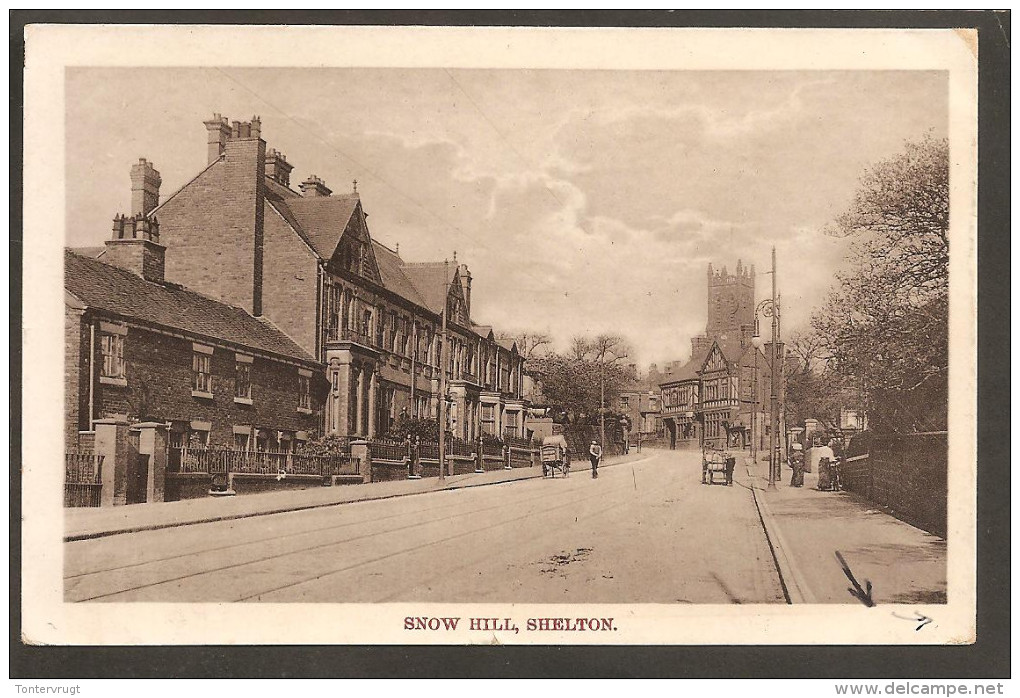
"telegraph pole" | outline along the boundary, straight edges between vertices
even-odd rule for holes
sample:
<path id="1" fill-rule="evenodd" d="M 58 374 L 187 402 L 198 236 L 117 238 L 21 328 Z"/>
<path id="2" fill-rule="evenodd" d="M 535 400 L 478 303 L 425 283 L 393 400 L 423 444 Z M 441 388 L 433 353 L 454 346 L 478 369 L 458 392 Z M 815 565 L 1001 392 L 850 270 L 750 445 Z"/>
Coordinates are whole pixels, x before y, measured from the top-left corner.
<path id="1" fill-rule="evenodd" d="M 772 320 L 771 365 L 770 398 L 771 419 L 770 438 L 770 463 L 768 489 L 775 489 L 776 485 L 778 465 L 777 451 L 778 441 L 778 379 L 778 331 L 779 309 L 777 305 L 776 249 L 773 245 L 772 252 Z"/>
<path id="2" fill-rule="evenodd" d="M 439 459 L 439 481 L 445 480 L 446 460 L 445 448 L 446 444 L 446 426 L 447 422 L 446 405 L 447 383 L 447 314 L 449 295 L 449 277 L 448 262 L 444 259 L 444 304 L 442 314 L 441 339 L 439 357 L 439 372 L 440 370 L 438 409 L 438 425 L 439 439 L 438 443 Z"/>

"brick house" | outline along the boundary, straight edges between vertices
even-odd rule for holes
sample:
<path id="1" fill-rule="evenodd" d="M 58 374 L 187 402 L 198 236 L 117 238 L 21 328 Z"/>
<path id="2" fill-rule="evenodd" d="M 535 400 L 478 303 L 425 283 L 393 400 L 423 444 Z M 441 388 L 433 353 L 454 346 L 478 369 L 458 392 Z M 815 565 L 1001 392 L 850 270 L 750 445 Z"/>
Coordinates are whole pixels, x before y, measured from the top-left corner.
<path id="1" fill-rule="evenodd" d="M 269 322 L 164 280 L 157 224 L 141 219 L 115 219 L 123 236 L 109 240 L 100 260 L 65 251 L 65 440 L 69 447 L 78 446 L 81 434 L 90 432 L 96 420 L 109 418 L 169 424 L 170 447 L 227 446 L 242 450 L 290 449 L 316 429 L 325 390 L 321 365 Z"/>
<path id="2" fill-rule="evenodd" d="M 769 343 L 762 349 L 755 348 L 751 342 L 754 328 L 754 267 L 744 268 L 738 263 L 736 274 L 728 274 L 724 266 L 720 272 L 708 266 L 708 318 L 705 335 L 693 337 L 691 358 L 682 365 L 669 364 L 660 382 L 662 418 L 671 448 L 695 448 L 700 446 L 746 448 L 751 446 L 752 430 L 765 443 L 769 428 L 767 414 L 770 377 L 768 367 Z"/>
<path id="3" fill-rule="evenodd" d="M 311 383 L 325 388 L 312 394 L 314 425 L 302 420 L 305 429 L 343 436 L 379 436 L 401 415 L 434 417 L 438 412 L 441 321 L 445 309 L 449 327 L 446 351 L 450 427 L 457 437 L 472 439 L 482 432 L 523 436 L 525 401 L 522 397 L 522 360 L 514 343 L 497 339 L 492 329 L 471 320 L 471 275 L 467 266 L 456 262 L 406 263 L 396 251 L 372 239 L 356 185 L 350 193 L 336 194 L 319 178 L 311 174 L 295 189 L 291 188 L 292 165 L 262 139 L 260 119 L 231 123 L 218 115 L 205 123 L 208 164 L 183 187 L 159 204 L 159 175 L 142 161 L 132 176 L 136 225 L 158 224 L 160 244 L 165 248 L 165 276 L 198 294 L 218 301 L 279 334 L 314 372 Z"/>
<path id="4" fill-rule="evenodd" d="M 628 436 L 629 441 L 632 445 L 636 443 L 638 438 L 645 442 L 654 440 L 660 436 L 662 431 L 660 394 L 657 386 L 649 386 L 642 383 L 621 391 L 618 401 L 620 413 L 626 415 L 630 424 L 630 430 Z"/>

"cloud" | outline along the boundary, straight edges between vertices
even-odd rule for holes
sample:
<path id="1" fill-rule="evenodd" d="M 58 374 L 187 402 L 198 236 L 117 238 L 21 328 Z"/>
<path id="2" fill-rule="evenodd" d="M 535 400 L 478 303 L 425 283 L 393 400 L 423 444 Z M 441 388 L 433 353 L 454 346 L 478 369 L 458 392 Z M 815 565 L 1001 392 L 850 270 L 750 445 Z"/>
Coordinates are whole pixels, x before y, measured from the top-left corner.
<path id="1" fill-rule="evenodd" d="M 167 193 L 189 180 L 205 163 L 204 119 L 215 111 L 230 115 L 260 113 L 268 143 L 289 155 L 297 181 L 314 171 L 335 189 L 357 177 L 372 234 L 413 262 L 457 256 L 472 268 L 476 319 L 496 326 L 547 329 L 564 345 L 576 333 L 614 331 L 630 339 L 638 363 L 683 359 L 689 352 L 689 337 L 704 330 L 706 319 L 706 265 L 756 265 L 760 298 L 767 292 L 771 246 L 777 247 L 784 333 L 804 325 L 842 262 L 845 242 L 821 234 L 822 227 L 849 202 L 863 167 L 896 153 L 904 140 L 932 128 L 943 134 L 947 120 L 946 77 L 939 73 L 880 71 L 849 73 L 722 71 L 452 71 L 469 102 L 443 70 L 230 70 L 231 81 L 219 71 L 183 69 L 143 71 L 88 68 L 68 74 L 67 185 L 69 241 L 97 245 L 109 232 L 109 217 L 129 205 L 128 168 L 141 155 L 157 162 Z M 123 102 L 123 95 L 145 92 L 151 99 Z"/>

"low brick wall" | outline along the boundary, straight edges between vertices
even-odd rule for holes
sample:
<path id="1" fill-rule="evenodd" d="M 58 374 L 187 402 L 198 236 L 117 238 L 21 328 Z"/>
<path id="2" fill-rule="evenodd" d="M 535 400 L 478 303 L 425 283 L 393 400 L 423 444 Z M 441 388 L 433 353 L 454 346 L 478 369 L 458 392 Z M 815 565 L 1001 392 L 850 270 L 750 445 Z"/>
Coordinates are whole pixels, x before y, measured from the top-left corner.
<path id="1" fill-rule="evenodd" d="M 846 489 L 888 509 L 895 516 L 938 536 L 945 537 L 947 530 L 947 502 L 948 446 L 946 432 L 871 436 L 868 456 L 849 456 L 842 470 L 843 482 Z"/>
<path id="2" fill-rule="evenodd" d="M 247 495 L 273 491 L 305 489 L 323 487 L 323 480 L 319 477 L 290 475 L 280 480 L 273 476 L 255 476 L 235 474 L 233 478 L 233 490 L 238 495 Z M 211 484 L 211 476 L 207 473 L 167 473 L 164 495 L 165 502 L 208 497 Z"/>
<path id="3" fill-rule="evenodd" d="M 476 461 L 473 459 L 453 459 L 453 471 L 454 475 L 474 473 L 476 468 Z"/>
<path id="4" fill-rule="evenodd" d="M 292 490 L 299 490 L 313 488 L 319 488 L 323 486 L 322 478 L 306 476 L 291 476 L 278 480 L 274 477 L 262 477 L 240 476 L 235 475 L 233 479 L 233 489 L 237 495 L 244 495 L 275 491 Z"/>
<path id="5" fill-rule="evenodd" d="M 371 468 L 371 482 L 381 482 L 399 480 L 406 480 L 408 477 L 408 468 L 406 464 L 387 461 L 373 460 Z"/>
<path id="6" fill-rule="evenodd" d="M 205 473 L 188 474 L 172 473 L 167 473 L 165 482 L 164 501 L 177 501 L 181 500 L 207 497 L 211 482 L 211 477 Z"/>

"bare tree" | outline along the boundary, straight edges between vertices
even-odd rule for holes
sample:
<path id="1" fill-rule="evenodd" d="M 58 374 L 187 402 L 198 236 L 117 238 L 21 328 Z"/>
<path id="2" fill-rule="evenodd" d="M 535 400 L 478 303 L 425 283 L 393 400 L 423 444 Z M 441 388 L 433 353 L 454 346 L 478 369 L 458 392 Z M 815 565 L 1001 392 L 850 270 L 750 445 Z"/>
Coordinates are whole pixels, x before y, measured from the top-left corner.
<path id="1" fill-rule="evenodd" d="M 519 353 L 524 360 L 526 362 L 542 354 L 547 353 L 548 349 L 543 348 L 551 346 L 552 340 L 549 334 L 545 332 L 531 331 L 524 330 L 517 332 L 500 332 L 496 334 L 497 339 L 508 340 L 512 340 L 516 342 Z"/>
<path id="2" fill-rule="evenodd" d="M 572 338 L 569 351 L 569 355 L 576 361 L 587 361 L 591 360 L 594 349 L 593 342 L 590 338 L 583 336 L 576 336 Z"/>

